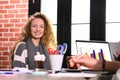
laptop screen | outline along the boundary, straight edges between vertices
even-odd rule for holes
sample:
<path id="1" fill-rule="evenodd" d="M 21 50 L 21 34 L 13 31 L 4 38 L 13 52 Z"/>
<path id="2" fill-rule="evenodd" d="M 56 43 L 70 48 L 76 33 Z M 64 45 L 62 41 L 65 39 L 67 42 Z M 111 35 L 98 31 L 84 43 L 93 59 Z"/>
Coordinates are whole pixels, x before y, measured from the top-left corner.
<path id="1" fill-rule="evenodd" d="M 103 60 L 112 61 L 111 52 L 110 53 L 109 43 L 108 42 L 100 41 L 90 41 L 80 40 L 76 40 L 76 46 L 78 55 L 79 54 L 83 53 L 89 55 L 89 56 L 99 60 Z"/>

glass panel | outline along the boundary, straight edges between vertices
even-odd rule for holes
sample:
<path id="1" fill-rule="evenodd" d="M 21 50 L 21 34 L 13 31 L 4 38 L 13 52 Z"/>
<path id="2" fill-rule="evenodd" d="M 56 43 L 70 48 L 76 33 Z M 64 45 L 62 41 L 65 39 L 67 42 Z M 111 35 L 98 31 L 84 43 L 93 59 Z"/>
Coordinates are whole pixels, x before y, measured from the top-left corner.
<path id="1" fill-rule="evenodd" d="M 78 40 L 76 39 L 81 40 L 89 40 L 90 29 L 89 28 L 90 24 L 89 26 L 90 20 L 90 0 L 72 0 L 72 19 L 71 34 L 71 55 L 76 55 L 77 53 L 76 49 L 75 40 Z"/>
<path id="2" fill-rule="evenodd" d="M 106 22 L 120 22 L 120 0 L 106 0 Z"/>
<path id="3" fill-rule="evenodd" d="M 72 0 L 72 23 L 89 23 L 90 21 L 90 0 Z"/>
<path id="4" fill-rule="evenodd" d="M 53 24 L 57 24 L 57 0 L 41 0 L 41 12 L 47 15 L 51 20 Z"/>
<path id="5" fill-rule="evenodd" d="M 72 36 L 71 41 L 71 55 L 76 55 L 77 53 L 75 42 L 75 40 L 89 40 L 90 29 L 89 28 L 89 24 L 84 24 L 80 25 L 72 25 L 72 30 L 71 28 L 72 32 L 71 36 L 72 34 L 71 38 Z"/>
<path id="6" fill-rule="evenodd" d="M 106 23 L 107 21 L 106 28 L 106 41 L 111 42 L 119 42 L 120 41 L 120 37 L 118 37 L 120 33 L 120 9 L 119 11 L 120 6 L 119 3 L 120 5 L 120 0 L 106 0 Z"/>
<path id="7" fill-rule="evenodd" d="M 57 25 L 56 27 L 57 23 L 57 0 L 41 0 L 41 12 L 48 16 L 48 17 L 51 21 L 51 22 L 53 25 L 52 29 L 53 28 L 54 35 L 55 33 L 55 37 L 57 40 Z"/>
<path id="8" fill-rule="evenodd" d="M 109 24 L 106 24 L 106 41 L 111 42 L 119 42 L 120 40 L 120 36 L 119 38 L 120 34 L 120 23 L 113 23 Z"/>

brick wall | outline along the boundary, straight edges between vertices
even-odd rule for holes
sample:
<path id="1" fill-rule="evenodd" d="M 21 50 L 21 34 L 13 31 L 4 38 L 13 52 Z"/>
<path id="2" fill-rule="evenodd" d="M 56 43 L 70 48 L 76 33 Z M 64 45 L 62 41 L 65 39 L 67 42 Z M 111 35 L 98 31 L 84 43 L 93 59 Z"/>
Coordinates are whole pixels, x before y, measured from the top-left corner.
<path id="1" fill-rule="evenodd" d="M 0 68 L 11 68 L 10 50 L 11 49 L 18 38 L 20 34 L 21 30 L 26 22 L 26 21 L 28 17 L 28 0 L 0 0 Z"/>

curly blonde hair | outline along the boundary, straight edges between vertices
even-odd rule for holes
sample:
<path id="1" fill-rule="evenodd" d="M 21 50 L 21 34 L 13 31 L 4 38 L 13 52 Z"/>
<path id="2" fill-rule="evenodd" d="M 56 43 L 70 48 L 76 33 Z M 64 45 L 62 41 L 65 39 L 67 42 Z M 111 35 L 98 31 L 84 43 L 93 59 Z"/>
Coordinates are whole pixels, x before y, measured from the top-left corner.
<path id="1" fill-rule="evenodd" d="M 31 29 L 30 31 L 31 27 L 30 29 L 31 23 L 35 18 L 40 18 L 44 21 L 45 25 L 44 33 L 42 37 L 41 38 L 41 43 L 47 48 L 52 47 L 50 48 L 56 49 L 57 47 L 57 41 L 55 39 L 52 29 L 52 25 L 50 21 L 47 16 L 46 16 L 43 14 L 39 12 L 36 12 L 36 13 L 30 16 L 27 23 L 24 27 L 22 31 L 20 38 L 19 36 L 19 41 L 17 41 L 16 45 L 15 44 L 14 48 L 12 52 L 14 52 L 15 46 L 17 45 L 17 43 L 24 41 L 26 41 L 27 38 L 31 37 Z"/>

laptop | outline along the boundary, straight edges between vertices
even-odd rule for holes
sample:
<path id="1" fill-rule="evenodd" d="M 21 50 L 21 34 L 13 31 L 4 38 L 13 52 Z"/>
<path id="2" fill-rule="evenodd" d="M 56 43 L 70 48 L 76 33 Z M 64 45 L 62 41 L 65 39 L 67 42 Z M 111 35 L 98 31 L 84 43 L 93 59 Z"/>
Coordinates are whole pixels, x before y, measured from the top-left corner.
<path id="1" fill-rule="evenodd" d="M 77 52 L 79 54 L 86 54 L 93 58 L 98 59 L 96 60 L 101 60 L 112 61 L 112 57 L 110 49 L 109 43 L 104 41 L 97 41 L 93 40 L 89 41 L 85 40 L 76 40 L 75 44 L 76 42 L 76 46 Z"/>
<path id="2" fill-rule="evenodd" d="M 89 55 L 89 56 L 94 58 L 100 60 L 112 61 L 111 53 L 109 45 L 109 43 L 104 41 L 97 41 L 93 40 L 89 41 L 83 40 L 77 40 L 75 41 L 76 45 L 76 49 L 78 54 L 85 54 Z M 82 66 L 81 69 L 82 70 L 73 69 L 69 69 L 66 71 L 73 72 L 79 72 L 84 71 L 82 72 L 96 73 L 104 74 L 108 74 L 108 72 L 106 71 L 102 72 L 104 71 L 98 70 L 91 70 L 87 68 Z"/>

